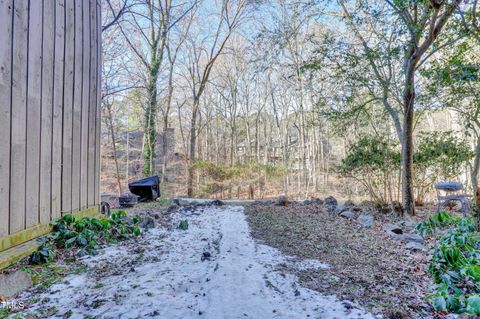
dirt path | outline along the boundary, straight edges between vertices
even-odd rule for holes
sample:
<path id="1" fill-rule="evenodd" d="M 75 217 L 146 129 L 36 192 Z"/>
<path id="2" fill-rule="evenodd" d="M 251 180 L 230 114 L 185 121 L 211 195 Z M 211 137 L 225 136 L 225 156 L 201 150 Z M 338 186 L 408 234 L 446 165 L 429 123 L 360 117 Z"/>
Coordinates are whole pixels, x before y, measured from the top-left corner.
<path id="1" fill-rule="evenodd" d="M 141 318 L 150 317 L 174 319 L 203 318 L 217 319 L 252 318 L 258 319 L 279 318 L 373 318 L 369 314 L 338 300 L 333 296 L 324 296 L 315 291 L 299 287 L 295 276 L 281 272 L 277 266 L 282 263 L 292 263 L 299 267 L 323 268 L 327 266 L 317 261 L 300 261 L 281 255 L 278 250 L 254 242 L 249 233 L 248 225 L 242 207 L 219 207 L 207 206 L 189 210 L 181 210 L 175 214 L 174 220 L 187 219 L 190 227 L 186 230 L 167 230 L 156 228 L 151 230 L 137 242 L 131 242 L 105 249 L 97 256 L 84 258 L 82 262 L 88 266 L 88 270 L 81 274 L 67 276 L 62 282 L 52 286 L 40 296 L 24 295 L 22 299 L 39 298 L 26 310 L 41 317 L 58 318 L 66 317 L 77 318 L 95 317 L 100 318 Z"/>

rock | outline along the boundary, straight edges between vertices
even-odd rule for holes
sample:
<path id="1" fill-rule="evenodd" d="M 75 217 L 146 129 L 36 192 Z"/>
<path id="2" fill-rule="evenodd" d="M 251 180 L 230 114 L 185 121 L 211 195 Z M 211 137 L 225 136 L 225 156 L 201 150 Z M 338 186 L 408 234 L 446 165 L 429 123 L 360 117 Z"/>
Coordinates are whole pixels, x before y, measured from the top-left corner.
<path id="1" fill-rule="evenodd" d="M 288 200 L 286 196 L 285 195 L 281 195 L 283 196 L 280 196 L 276 199 L 275 204 L 275 205 L 280 206 L 287 206 L 288 204 Z"/>
<path id="2" fill-rule="evenodd" d="M 201 261 L 210 260 L 211 256 L 211 253 L 209 252 L 203 252 L 201 259 Z"/>
<path id="3" fill-rule="evenodd" d="M 312 197 L 311 200 L 312 203 L 316 205 L 322 205 L 324 203 L 323 200 L 320 199 L 316 197 Z"/>
<path id="4" fill-rule="evenodd" d="M 353 201 L 349 200 L 345 201 L 343 205 L 346 207 L 354 207 L 355 205 Z"/>
<path id="5" fill-rule="evenodd" d="M 155 221 L 153 217 L 148 216 L 140 223 L 140 227 L 144 229 L 150 229 L 155 227 Z"/>
<path id="6" fill-rule="evenodd" d="M 374 220 L 372 215 L 368 214 L 361 214 L 357 219 L 357 220 L 363 227 L 368 228 L 372 228 L 373 226 Z"/>
<path id="7" fill-rule="evenodd" d="M 95 265 L 95 268 L 98 270 L 103 270 L 107 268 L 108 264 L 104 261 L 101 261 L 99 262 Z"/>
<path id="8" fill-rule="evenodd" d="M 167 213 L 171 213 L 175 211 L 179 208 L 179 207 L 180 206 L 175 203 L 171 204 L 167 209 Z"/>
<path id="9" fill-rule="evenodd" d="M 409 219 L 405 219 L 407 220 L 404 220 L 403 224 L 406 228 L 411 229 L 415 228 L 417 224 L 417 222 L 413 220 Z"/>
<path id="10" fill-rule="evenodd" d="M 305 200 L 301 203 L 303 203 L 303 205 L 311 205 L 312 203 L 313 202 L 309 200 Z"/>
<path id="11" fill-rule="evenodd" d="M 405 246 L 406 249 L 412 251 L 424 251 L 425 249 L 424 245 L 420 244 L 422 243 L 415 242 L 411 241 L 413 242 L 408 242 Z"/>
<path id="12" fill-rule="evenodd" d="M 349 209 L 343 205 L 339 205 L 334 208 L 330 208 L 334 206 L 327 206 L 328 209 L 329 207 L 331 211 L 332 209 L 338 214 L 339 214 Z"/>
<path id="13" fill-rule="evenodd" d="M 386 223 L 386 224 L 383 225 L 383 230 L 388 233 L 392 233 L 396 235 L 400 235 L 403 234 L 403 230 L 398 225 Z"/>
<path id="14" fill-rule="evenodd" d="M 425 243 L 424 242 L 424 239 L 420 235 L 411 233 L 404 233 L 402 237 L 403 237 L 402 239 L 408 242 L 415 242 L 421 244 Z"/>
<path id="15" fill-rule="evenodd" d="M 9 274 L 4 275 L 0 275 L 0 295 L 9 298 L 14 296 L 24 291 L 32 286 L 32 280 L 29 274 L 23 271 L 16 271 L 16 272 Z"/>
<path id="16" fill-rule="evenodd" d="M 354 213 L 351 211 L 348 210 L 343 212 L 339 215 L 342 217 L 347 218 L 352 218 L 354 217 Z"/>
<path id="17" fill-rule="evenodd" d="M 157 213 L 151 212 L 146 213 L 149 214 L 147 215 L 155 219 L 159 219 L 160 217 L 161 216 Z"/>
<path id="18" fill-rule="evenodd" d="M 332 206 L 336 207 L 338 205 L 338 201 L 332 196 L 330 196 L 326 198 L 325 197 L 324 204 L 328 206 Z"/>
<path id="19" fill-rule="evenodd" d="M 222 206 L 225 204 L 220 200 L 216 199 L 212 201 L 211 200 L 210 205 L 217 206 Z"/>

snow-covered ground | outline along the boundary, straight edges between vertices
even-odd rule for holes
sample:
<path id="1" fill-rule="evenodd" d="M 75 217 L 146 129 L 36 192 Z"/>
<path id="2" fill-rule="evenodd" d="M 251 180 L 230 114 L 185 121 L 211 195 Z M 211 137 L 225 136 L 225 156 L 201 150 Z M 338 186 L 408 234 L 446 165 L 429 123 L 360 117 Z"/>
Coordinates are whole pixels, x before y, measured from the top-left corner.
<path id="1" fill-rule="evenodd" d="M 190 210 L 181 210 L 175 213 L 175 222 L 186 218 L 190 224 L 188 230 L 154 228 L 137 242 L 130 242 L 102 250 L 99 255 L 87 257 L 82 260 L 90 269 L 81 274 L 69 275 L 61 282 L 52 286 L 40 296 L 33 296 L 27 291 L 21 299 L 39 298 L 25 311 L 41 314 L 50 308 L 50 318 L 85 318 L 89 316 L 99 318 L 149 318 L 183 319 L 196 318 L 223 319 L 248 318 L 262 319 L 275 318 L 333 318 L 374 318 L 351 304 L 340 301 L 334 296 L 326 296 L 299 286 L 295 276 L 280 271 L 279 264 L 288 263 L 301 268 L 324 268 L 329 266 L 315 260 L 298 260 L 292 257 L 284 256 L 277 250 L 257 243 L 251 238 L 242 206 L 226 206 L 222 207 L 206 206 Z"/>

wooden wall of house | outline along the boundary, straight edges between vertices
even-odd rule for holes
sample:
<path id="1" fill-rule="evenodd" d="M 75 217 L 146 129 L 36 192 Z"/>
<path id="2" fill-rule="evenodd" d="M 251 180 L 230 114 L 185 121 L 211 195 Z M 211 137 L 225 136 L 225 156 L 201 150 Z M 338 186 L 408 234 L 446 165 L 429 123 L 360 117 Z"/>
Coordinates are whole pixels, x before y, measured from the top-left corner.
<path id="1" fill-rule="evenodd" d="M 99 204 L 100 133 L 101 15 L 100 0 L 0 0 L 0 239 L 38 225 L 45 224 L 67 212 L 80 211 Z"/>

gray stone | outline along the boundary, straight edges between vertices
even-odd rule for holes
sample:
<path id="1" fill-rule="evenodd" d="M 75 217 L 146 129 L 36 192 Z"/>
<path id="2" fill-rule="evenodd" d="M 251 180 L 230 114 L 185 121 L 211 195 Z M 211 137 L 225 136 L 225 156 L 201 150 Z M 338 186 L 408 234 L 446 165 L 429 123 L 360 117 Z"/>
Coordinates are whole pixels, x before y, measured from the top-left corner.
<path id="1" fill-rule="evenodd" d="M 401 227 L 397 225 L 388 223 L 387 223 L 383 225 L 383 230 L 388 233 L 392 233 L 398 235 L 404 234 L 403 233 L 403 231 Z"/>
<path id="2" fill-rule="evenodd" d="M 141 222 L 140 227 L 144 229 L 150 229 L 155 227 L 155 221 L 152 217 L 148 216 Z"/>
<path id="3" fill-rule="evenodd" d="M 410 219 L 406 219 L 403 223 L 404 226 L 409 229 L 412 229 L 416 227 L 417 223 L 416 221 Z"/>
<path id="4" fill-rule="evenodd" d="M 343 205 L 339 205 L 335 207 L 334 210 L 337 214 L 339 214 L 343 212 L 348 210 L 348 208 Z M 330 207 L 334 207 L 332 206 L 327 206 Z"/>
<path id="5" fill-rule="evenodd" d="M 288 200 L 286 196 L 285 195 L 281 195 L 283 196 L 280 196 L 276 199 L 275 204 L 275 205 L 280 206 L 287 206 L 288 204 Z"/>
<path id="6" fill-rule="evenodd" d="M 5 296 L 3 297 L 9 298 L 14 296 L 24 291 L 32 286 L 32 280 L 29 274 L 23 271 L 17 271 L 10 274 L 4 275 L 0 275 L 0 296 Z"/>
<path id="7" fill-rule="evenodd" d="M 211 200 L 210 205 L 215 206 L 222 206 L 225 204 L 220 200 L 216 199 L 212 201 Z"/>
<path id="8" fill-rule="evenodd" d="M 323 200 L 320 199 L 315 197 L 312 197 L 311 200 L 312 203 L 316 205 L 322 205 L 324 203 Z"/>
<path id="9" fill-rule="evenodd" d="M 340 215 L 341 217 L 348 218 L 352 218 L 354 217 L 354 213 L 350 211 L 347 210 L 347 211 L 342 212 Z"/>
<path id="10" fill-rule="evenodd" d="M 424 251 L 425 249 L 424 245 L 420 244 L 422 243 L 415 242 L 411 241 L 413 242 L 408 242 L 405 247 L 407 250 L 414 251 Z"/>
<path id="11" fill-rule="evenodd" d="M 374 220 L 372 215 L 368 214 L 361 214 L 357 219 L 358 222 L 363 226 L 367 228 L 372 228 L 373 226 Z"/>
<path id="12" fill-rule="evenodd" d="M 175 203 L 174 203 L 170 205 L 167 210 L 167 213 L 171 213 L 175 211 L 179 208 L 179 207 L 180 206 Z"/>
<path id="13" fill-rule="evenodd" d="M 402 237 L 404 238 L 402 239 L 408 242 L 414 242 L 422 244 L 424 243 L 424 240 L 420 235 L 411 233 L 404 233 Z"/>
<path id="14" fill-rule="evenodd" d="M 332 196 L 328 196 L 330 197 L 326 197 L 324 201 L 324 204 L 328 206 L 332 206 L 336 207 L 338 205 L 338 201 Z"/>
<path id="15" fill-rule="evenodd" d="M 354 207 L 355 205 L 353 201 L 352 200 L 349 200 L 345 201 L 343 205 L 346 207 Z"/>

